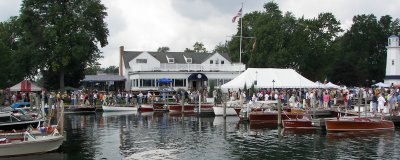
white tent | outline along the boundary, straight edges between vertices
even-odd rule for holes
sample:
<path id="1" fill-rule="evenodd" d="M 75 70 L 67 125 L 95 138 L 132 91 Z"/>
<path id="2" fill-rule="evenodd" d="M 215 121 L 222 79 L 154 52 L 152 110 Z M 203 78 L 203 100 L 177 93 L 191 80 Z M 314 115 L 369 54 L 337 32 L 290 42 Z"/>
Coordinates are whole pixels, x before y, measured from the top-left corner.
<path id="1" fill-rule="evenodd" d="M 337 85 L 330 82 L 329 81 L 326 85 L 325 83 L 325 87 L 328 88 L 334 88 L 338 89 L 341 88 L 341 87 Z"/>
<path id="2" fill-rule="evenodd" d="M 223 89 L 234 89 L 243 88 L 245 84 L 249 87 L 257 80 L 257 85 L 254 86 L 257 88 L 317 88 L 318 86 L 313 82 L 307 79 L 292 69 L 288 69 L 266 68 L 249 68 L 244 72 L 242 73 L 234 79 L 225 84 L 220 87 Z"/>
<path id="3" fill-rule="evenodd" d="M 42 88 L 38 86 L 34 83 L 31 83 L 33 82 L 26 80 L 24 80 L 19 83 L 11 87 L 10 86 L 10 91 L 20 91 L 25 92 L 38 91 L 42 91 Z"/>
<path id="4" fill-rule="evenodd" d="M 371 86 L 381 87 L 386 88 L 390 87 L 390 86 L 381 82 L 377 83 Z"/>

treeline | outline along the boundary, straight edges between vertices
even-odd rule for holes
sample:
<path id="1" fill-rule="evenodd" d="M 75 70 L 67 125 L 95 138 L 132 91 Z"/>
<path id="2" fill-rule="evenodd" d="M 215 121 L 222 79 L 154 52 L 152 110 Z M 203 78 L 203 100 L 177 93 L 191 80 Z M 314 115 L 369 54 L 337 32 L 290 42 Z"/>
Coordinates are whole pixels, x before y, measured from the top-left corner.
<path id="1" fill-rule="evenodd" d="M 243 38 L 242 53 L 242 61 L 249 67 L 264 68 L 268 67 L 285 68 L 291 68 L 296 70 L 304 76 L 314 81 L 318 80 L 322 81 L 326 78 L 330 81 L 337 83 L 353 86 L 364 86 L 372 83 L 373 80 L 377 82 L 382 81 L 385 75 L 386 55 L 387 38 L 393 34 L 398 34 L 400 30 L 399 19 L 395 19 L 388 15 L 383 16 L 379 18 L 372 14 L 364 15 L 366 14 L 353 16 L 353 23 L 351 27 L 345 31 L 340 27 L 340 23 L 332 13 L 320 13 L 317 18 L 307 19 L 301 17 L 297 18 L 290 12 L 282 13 L 277 4 L 273 2 L 269 2 L 264 5 L 264 11 L 257 11 L 245 14 L 243 17 L 243 37 L 256 37 L 254 38 Z M 228 41 L 224 44 L 220 44 L 216 46 L 215 51 L 224 52 L 228 52 L 235 63 L 239 61 L 239 38 L 235 37 L 240 35 L 240 21 L 239 21 L 236 35 Z"/>
<path id="2" fill-rule="evenodd" d="M 86 69 L 96 65 L 102 54 L 99 48 L 107 45 L 108 29 L 104 19 L 107 15 L 105 6 L 98 0 L 84 0 L 50 1 L 24 0 L 21 5 L 20 14 L 4 22 L 0 22 L 0 88 L 3 89 L 12 85 L 24 79 L 35 79 L 42 77 L 39 81 L 43 83 L 43 87 L 47 89 L 59 89 L 63 90 L 64 86 L 79 87 L 79 81 L 84 78 L 84 73 Z"/>

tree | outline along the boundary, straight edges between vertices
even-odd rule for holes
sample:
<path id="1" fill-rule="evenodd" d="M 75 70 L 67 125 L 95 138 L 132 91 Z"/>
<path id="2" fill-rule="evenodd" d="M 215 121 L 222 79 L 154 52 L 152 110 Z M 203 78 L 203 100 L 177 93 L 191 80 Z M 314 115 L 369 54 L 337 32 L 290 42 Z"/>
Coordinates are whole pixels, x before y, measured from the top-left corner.
<path id="1" fill-rule="evenodd" d="M 104 21 L 105 16 L 107 15 L 105 6 L 98 0 L 79 0 L 51 1 L 24 0 L 21 6 L 20 15 L 22 33 L 21 37 L 23 44 L 22 50 L 34 51 L 41 60 L 39 65 L 42 70 L 50 70 L 59 74 L 60 89 L 64 91 L 64 77 L 68 69 L 71 64 L 79 64 L 75 67 L 80 67 L 79 71 L 82 73 L 87 66 L 92 64 L 102 57 L 98 46 L 103 47 L 108 44 L 107 37 L 109 32 Z"/>
<path id="2" fill-rule="evenodd" d="M 110 66 L 106 68 L 103 68 L 104 72 L 104 73 L 111 74 L 118 74 L 119 72 L 119 67 L 115 66 Z"/>
<path id="3" fill-rule="evenodd" d="M 168 47 L 164 47 L 166 46 L 162 47 L 159 47 L 157 50 L 157 52 L 163 52 L 161 53 L 169 52 L 170 48 Z"/>
<path id="4" fill-rule="evenodd" d="M 183 51 L 186 52 L 194 52 L 203 53 L 207 53 L 207 52 L 206 48 L 205 48 L 203 43 L 199 42 L 195 42 L 194 46 L 193 44 L 193 49 L 187 48 Z"/>

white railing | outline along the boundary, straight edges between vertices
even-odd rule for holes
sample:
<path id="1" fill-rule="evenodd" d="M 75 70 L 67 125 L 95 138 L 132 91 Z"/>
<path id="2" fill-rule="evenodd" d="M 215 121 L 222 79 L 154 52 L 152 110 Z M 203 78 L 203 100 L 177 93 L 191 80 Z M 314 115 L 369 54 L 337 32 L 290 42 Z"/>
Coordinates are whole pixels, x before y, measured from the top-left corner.
<path id="1" fill-rule="evenodd" d="M 131 67 L 130 71 L 134 72 L 143 71 L 188 71 L 186 72 L 193 71 L 243 71 L 245 70 L 245 66 L 246 65 L 237 63 L 229 65 L 218 65 L 220 66 L 214 65 L 192 64 L 173 64 L 163 63 L 158 67 L 157 67 L 146 65 L 137 65 L 131 66 Z"/>

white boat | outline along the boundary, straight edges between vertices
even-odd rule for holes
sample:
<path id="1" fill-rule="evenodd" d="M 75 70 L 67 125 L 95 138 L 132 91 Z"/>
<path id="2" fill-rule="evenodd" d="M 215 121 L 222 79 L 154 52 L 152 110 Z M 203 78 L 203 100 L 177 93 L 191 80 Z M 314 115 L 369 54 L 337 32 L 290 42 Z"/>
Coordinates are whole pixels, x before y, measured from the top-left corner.
<path id="1" fill-rule="evenodd" d="M 0 155 L 1 157 L 6 156 L 12 156 L 25 155 L 39 153 L 43 153 L 55 150 L 59 148 L 62 144 L 64 140 L 64 138 L 60 133 L 59 135 L 58 131 L 54 133 L 49 135 L 43 136 L 34 136 L 31 134 L 27 132 L 26 131 L 22 137 L 12 138 L 0 138 Z"/>
<path id="2" fill-rule="evenodd" d="M 102 108 L 104 112 L 111 112 L 126 111 L 137 111 L 138 109 L 138 107 L 132 106 L 115 106 L 103 105 Z"/>

